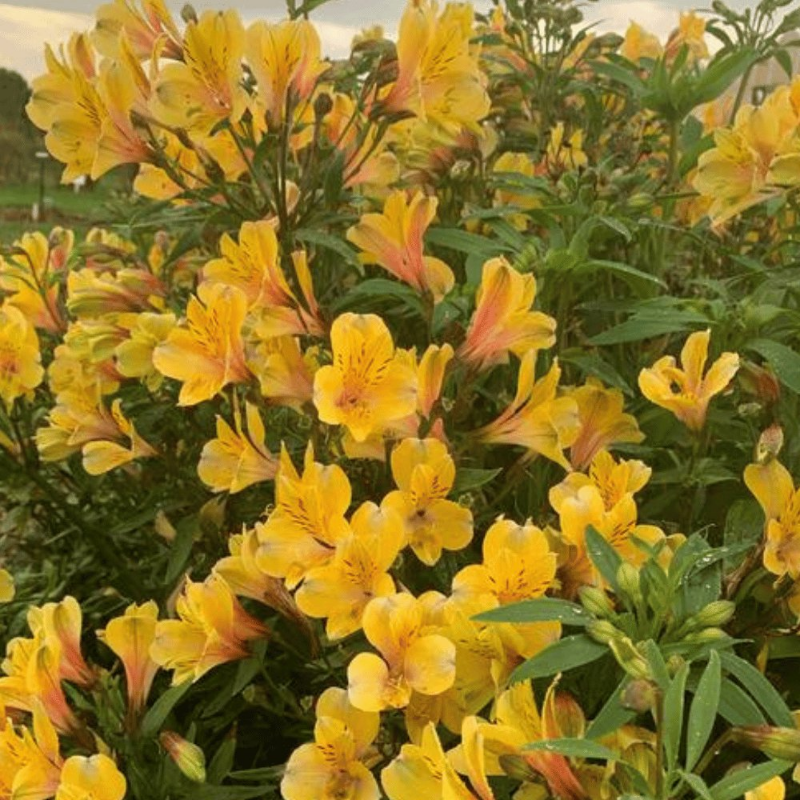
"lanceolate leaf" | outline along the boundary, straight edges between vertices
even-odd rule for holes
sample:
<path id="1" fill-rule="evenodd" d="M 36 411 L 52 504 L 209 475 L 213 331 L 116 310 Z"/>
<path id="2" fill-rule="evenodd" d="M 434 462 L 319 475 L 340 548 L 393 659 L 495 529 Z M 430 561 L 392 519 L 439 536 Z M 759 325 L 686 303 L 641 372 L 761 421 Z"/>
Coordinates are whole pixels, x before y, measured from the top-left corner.
<path id="1" fill-rule="evenodd" d="M 528 679 L 546 677 L 578 667 L 595 661 L 609 652 L 605 646 L 598 643 L 585 634 L 580 634 L 564 638 L 550 645 L 515 669 L 510 678 L 512 683 Z"/>

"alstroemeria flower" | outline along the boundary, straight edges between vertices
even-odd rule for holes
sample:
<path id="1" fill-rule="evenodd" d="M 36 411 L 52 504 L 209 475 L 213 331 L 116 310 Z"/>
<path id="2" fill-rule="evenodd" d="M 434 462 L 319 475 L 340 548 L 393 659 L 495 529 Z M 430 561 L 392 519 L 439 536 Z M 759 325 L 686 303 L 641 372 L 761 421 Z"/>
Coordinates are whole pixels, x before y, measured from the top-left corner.
<path id="1" fill-rule="evenodd" d="M 386 597 L 373 599 L 367 606 L 363 615 L 362 624 L 367 640 L 382 654 L 360 653 L 350 663 L 348 670 L 348 692 L 351 703 L 357 708 L 367 711 L 380 711 L 386 708 L 401 708 L 407 705 L 413 691 L 426 695 L 437 695 L 448 690 L 455 680 L 455 645 L 448 639 L 424 626 L 424 608 L 418 599 L 409 594 L 401 593 Z"/>
<path id="2" fill-rule="evenodd" d="M 247 106 L 247 95 L 241 83 L 241 65 L 245 44 L 245 33 L 240 17 L 234 9 L 223 12 L 205 11 L 198 20 L 187 25 L 183 42 L 183 61 L 168 63 L 160 69 L 151 106 L 154 116 L 165 125 L 184 129 L 200 135 L 208 134 L 216 124 L 225 121 L 234 124 L 240 120 Z"/>
<path id="3" fill-rule="evenodd" d="M 246 366 L 242 336 L 242 327 L 247 311 L 247 297 L 241 290 L 222 284 L 202 284 L 198 291 L 199 298 L 191 297 L 186 310 L 187 328 L 180 327 L 172 330 L 165 342 L 154 349 L 152 362 L 160 372 L 183 383 L 179 398 L 179 405 L 194 405 L 217 395 L 228 383 L 245 381 L 251 376 Z"/>
<path id="4" fill-rule="evenodd" d="M 316 706 L 316 722 L 314 730 L 314 742 L 302 745 L 289 757 L 280 786 L 282 796 L 287 800 L 338 800 L 345 797 L 355 800 L 379 800 L 380 791 L 369 767 L 377 754 L 372 744 L 379 732 L 380 720 L 377 713 L 360 710 L 352 705 L 345 691 L 332 686 L 321 694 Z"/>
<path id="5" fill-rule="evenodd" d="M 125 671 L 129 713 L 135 717 L 144 707 L 158 667 L 150 656 L 150 648 L 155 638 L 158 615 L 158 605 L 152 600 L 140 605 L 134 604 L 127 607 L 124 614 L 109 621 L 104 630 L 97 632 L 98 638 L 106 644 L 122 662 Z"/>
<path id="6" fill-rule="evenodd" d="M 577 402 L 569 396 L 557 396 L 558 387 L 561 371 L 556 360 L 547 374 L 536 382 L 534 371 L 537 351 L 529 351 L 521 360 L 516 396 L 507 409 L 493 422 L 476 432 L 477 436 L 484 442 L 496 444 L 511 444 L 525 447 L 531 456 L 540 454 L 570 470 L 570 466 L 563 451 L 575 441 L 580 428 Z"/>
<path id="7" fill-rule="evenodd" d="M 351 530 L 344 516 L 350 505 L 352 494 L 349 480 L 339 465 L 326 466 L 315 461 L 313 449 L 310 443 L 306 451 L 302 477 L 298 474 L 286 449 L 282 448 L 279 471 L 275 480 L 275 508 L 264 523 L 256 523 L 256 530 L 260 544 L 257 556 L 258 567 L 269 575 L 284 579 L 288 588 L 295 588 L 311 568 L 323 566 L 332 559 L 337 545 Z"/>
<path id="8" fill-rule="evenodd" d="M 655 60 L 663 54 L 663 48 L 657 36 L 645 30 L 635 22 L 631 22 L 625 34 L 623 42 L 618 53 L 630 61 L 637 63 L 644 58 Z"/>
<path id="9" fill-rule="evenodd" d="M 417 396 L 417 379 L 414 369 L 397 356 L 390 332 L 381 318 L 373 314 L 363 315 L 345 313 L 335 319 L 330 334 L 333 353 L 333 364 L 318 369 L 314 381 L 314 402 L 321 420 L 329 424 L 344 424 L 357 442 L 363 442 L 372 431 L 386 426 L 391 422 L 402 419 L 415 412 Z"/>
<path id="10" fill-rule="evenodd" d="M 326 565 L 309 570 L 295 596 L 298 608 L 310 617 L 327 619 L 326 634 L 331 641 L 346 636 L 360 628 L 364 609 L 372 598 L 393 595 L 396 590 L 394 581 L 387 571 L 395 560 L 404 542 L 404 530 L 400 516 L 390 509 L 383 509 L 370 502 L 365 502 L 354 514 L 350 522 L 352 533 L 339 540 L 332 560 Z"/>
<path id="11" fill-rule="evenodd" d="M 26 395 L 32 396 L 33 390 L 43 381 L 44 371 L 41 362 L 38 337 L 34 328 L 18 308 L 6 302 L 0 308 L 0 397 L 8 410 L 17 398 Z"/>
<path id="12" fill-rule="evenodd" d="M 379 265 L 421 293 L 429 292 L 435 302 L 439 302 L 454 286 L 454 276 L 451 269 L 440 259 L 423 254 L 423 236 L 435 216 L 438 200 L 434 197 L 427 197 L 417 190 L 409 202 L 404 191 L 396 190 L 386 199 L 383 212 L 363 215 L 358 223 L 347 231 L 347 239 L 361 249 L 359 258 L 363 263 Z"/>
<path id="13" fill-rule="evenodd" d="M 89 757 L 73 756 L 65 761 L 61 772 L 60 781 L 55 800 L 123 800 L 127 790 L 127 782 L 124 776 L 117 768 L 113 760 L 104 754 L 97 754 Z"/>
<path id="14" fill-rule="evenodd" d="M 730 352 L 723 353 L 704 375 L 710 337 L 710 330 L 694 332 L 687 339 L 681 352 L 681 368 L 677 367 L 673 356 L 664 356 L 650 368 L 642 370 L 639 376 L 639 387 L 645 397 L 655 404 L 670 410 L 691 430 L 698 431 L 704 427 L 709 402 L 711 398 L 725 390 L 739 368 L 739 354 Z"/>
<path id="15" fill-rule="evenodd" d="M 303 406 L 312 401 L 314 374 L 319 367 L 318 358 L 319 347 L 308 347 L 304 353 L 301 349 L 298 338 L 286 335 L 263 339 L 248 351 L 248 367 L 259 382 L 262 395 L 272 404 L 288 406 L 302 412 Z"/>
<path id="16" fill-rule="evenodd" d="M 436 438 L 423 439 L 404 439 L 391 453 L 392 474 L 399 489 L 386 495 L 380 506 L 396 511 L 402 519 L 408 544 L 421 561 L 430 566 L 439 560 L 442 550 L 461 550 L 471 541 L 473 533 L 472 515 L 469 510 L 445 498 L 452 488 L 455 477 L 455 465 L 447 450 L 447 446 Z"/>
<path id="17" fill-rule="evenodd" d="M 157 623 L 155 638 L 150 650 L 151 657 L 159 666 L 173 671 L 173 686 L 189 680 L 197 681 L 209 670 L 223 663 L 248 657 L 250 651 L 247 645 L 250 641 L 267 637 L 270 632 L 263 624 L 245 611 L 228 585 L 220 575 L 212 573 L 203 583 L 196 583 L 188 580 L 176 604 L 179 620 L 163 620 Z"/>
<path id="18" fill-rule="evenodd" d="M 228 491 L 233 495 L 256 483 L 273 479 L 278 470 L 278 460 L 266 447 L 266 432 L 258 409 L 250 403 L 245 403 L 247 425 L 245 431 L 239 409 L 234 409 L 235 431 L 218 415 L 216 421 L 217 437 L 204 446 L 197 469 L 200 479 L 215 492 Z"/>
<path id="19" fill-rule="evenodd" d="M 147 60 L 155 54 L 157 46 L 161 48 L 162 58 L 176 59 L 181 57 L 181 37 L 176 24 L 163 0 L 140 0 L 141 11 L 133 0 L 113 0 L 98 8 L 96 13 L 97 21 L 92 36 L 94 45 L 103 56 L 114 59 L 119 56 L 121 34 L 125 35 L 139 60 Z"/>
<path id="20" fill-rule="evenodd" d="M 536 282 L 533 275 L 519 273 L 503 257 L 488 260 L 484 265 L 481 282 L 476 295 L 476 307 L 464 342 L 458 352 L 458 356 L 479 369 L 485 369 L 494 364 L 507 362 L 509 352 L 522 358 L 527 352 L 551 347 L 555 342 L 556 321 L 545 314 L 531 310 L 536 294 Z"/>
<path id="21" fill-rule="evenodd" d="M 605 388 L 599 380 L 590 377 L 585 384 L 572 390 L 568 395 L 577 401 L 580 426 L 577 437 L 570 447 L 570 460 L 574 469 L 583 470 L 591 463 L 597 453 L 616 443 L 640 443 L 644 438 L 644 434 L 640 431 L 635 417 L 624 412 L 624 399 L 621 390 Z"/>
<path id="22" fill-rule="evenodd" d="M 765 514 L 765 531 L 766 541 L 763 558 L 765 568 L 777 576 L 789 575 L 793 579 L 800 577 L 800 488 L 795 489 L 792 477 L 788 470 L 774 458 L 763 464 L 751 464 L 744 470 L 744 479 L 748 488 L 759 502 Z"/>

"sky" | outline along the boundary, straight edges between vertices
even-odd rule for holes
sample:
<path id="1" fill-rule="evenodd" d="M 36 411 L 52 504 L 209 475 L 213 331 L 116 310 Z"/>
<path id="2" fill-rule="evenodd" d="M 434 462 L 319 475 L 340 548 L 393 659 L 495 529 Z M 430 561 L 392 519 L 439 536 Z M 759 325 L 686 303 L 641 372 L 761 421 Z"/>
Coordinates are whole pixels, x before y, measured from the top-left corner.
<path id="1" fill-rule="evenodd" d="M 0 65 L 18 71 L 29 80 L 44 71 L 43 50 L 45 42 L 56 44 L 67 39 L 72 31 L 90 29 L 93 25 L 93 11 L 103 0 L 38 0 L 11 2 L 0 0 Z M 313 12 L 312 17 L 321 35 L 326 54 L 336 57 L 346 54 L 353 36 L 365 25 L 382 24 L 388 35 L 393 36 L 406 0 L 332 0 Z M 632 19 L 664 38 L 676 24 L 679 11 L 705 5 L 701 0 L 599 0 L 586 6 L 584 12 L 588 21 L 597 23 L 597 30 L 623 32 Z M 282 0 L 193 0 L 196 10 L 237 8 L 247 24 L 256 19 L 275 20 L 284 16 L 285 4 Z M 185 0 L 166 0 L 177 16 Z M 727 0 L 730 6 L 741 9 L 752 3 L 747 0 Z M 488 0 L 476 0 L 475 7 L 483 10 L 489 6 Z"/>

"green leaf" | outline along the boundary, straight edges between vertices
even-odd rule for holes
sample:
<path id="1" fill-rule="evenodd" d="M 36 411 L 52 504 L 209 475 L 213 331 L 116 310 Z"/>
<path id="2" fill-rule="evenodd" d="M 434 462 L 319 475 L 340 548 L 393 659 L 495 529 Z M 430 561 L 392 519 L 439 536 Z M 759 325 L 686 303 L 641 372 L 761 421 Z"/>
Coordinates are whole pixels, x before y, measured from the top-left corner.
<path id="1" fill-rule="evenodd" d="M 720 96 L 736 79 L 746 71 L 755 60 L 756 55 L 751 48 L 745 47 L 730 53 L 715 57 L 709 64 L 695 85 L 692 100 L 692 107 L 714 100 Z"/>
<path id="2" fill-rule="evenodd" d="M 764 710 L 776 725 L 795 728 L 794 718 L 783 699 L 777 691 L 761 672 L 749 663 L 733 653 L 722 652 L 720 656 L 723 669 L 732 675 L 745 687 L 752 697 Z"/>
<path id="3" fill-rule="evenodd" d="M 688 331 L 692 325 L 678 319 L 646 319 L 635 317 L 589 339 L 592 345 L 608 345 L 639 341 L 665 335 L 671 333 L 676 333 Z"/>
<path id="4" fill-rule="evenodd" d="M 662 691 L 666 691 L 670 683 L 670 678 L 666 663 L 656 642 L 650 639 L 640 644 L 639 649 L 647 660 L 653 678 Z"/>
<path id="5" fill-rule="evenodd" d="M 733 681 L 727 680 L 722 683 L 719 708 L 719 714 L 732 725 L 757 725 L 766 724 L 767 720 L 758 706 L 748 694 Z"/>
<path id="6" fill-rule="evenodd" d="M 577 271 L 597 272 L 608 271 L 620 274 L 626 276 L 644 280 L 666 289 L 666 284 L 658 277 L 621 262 L 606 260 L 593 259 L 582 263 L 579 267 Z"/>
<path id="7" fill-rule="evenodd" d="M 517 667 L 510 677 L 510 682 L 514 683 L 524 680 L 546 677 L 578 667 L 595 661 L 610 652 L 605 646 L 598 643 L 585 634 L 578 634 L 573 636 L 565 637 L 550 645 L 540 652 Z"/>
<path id="8" fill-rule="evenodd" d="M 800 393 L 800 356 L 794 350 L 783 344 L 769 339 L 757 339 L 746 345 L 746 349 L 756 352 L 769 361 L 777 377 L 787 388 L 796 393 Z"/>
<path id="9" fill-rule="evenodd" d="M 667 762 L 670 770 L 674 769 L 677 763 L 683 724 L 684 697 L 686 682 L 689 672 L 689 665 L 685 662 L 676 673 L 664 695 L 663 704 L 664 712 L 662 724 L 664 749 Z"/>
<path id="10" fill-rule="evenodd" d="M 207 769 L 207 781 L 212 784 L 221 782 L 227 777 L 233 765 L 237 742 L 235 736 L 227 736 L 215 753 Z"/>
<path id="11" fill-rule="evenodd" d="M 523 745 L 522 749 L 526 751 L 541 751 L 560 754 L 568 757 L 585 758 L 592 758 L 606 760 L 616 760 L 620 757 L 613 751 L 606 747 L 588 739 L 566 738 L 560 739 L 541 740 Z"/>
<path id="12" fill-rule="evenodd" d="M 702 800 L 713 800 L 708 787 L 704 780 L 698 775 L 680 770 L 677 772 L 681 777 L 694 791 L 698 798 L 702 798 Z"/>
<path id="13" fill-rule="evenodd" d="M 586 550 L 593 564 L 615 591 L 619 591 L 616 576 L 622 560 L 618 553 L 594 527 L 589 525 L 585 532 Z"/>
<path id="14" fill-rule="evenodd" d="M 622 694 L 630 681 L 627 675 L 611 695 L 590 724 L 585 733 L 586 739 L 596 739 L 601 738 L 617 730 L 636 716 L 636 712 L 623 706 L 621 702 Z"/>
<path id="15" fill-rule="evenodd" d="M 165 720 L 175 706 L 183 697 L 192 685 L 190 680 L 172 687 L 161 695 L 147 712 L 143 719 L 140 730 L 141 736 L 147 738 L 154 736 L 160 729 Z"/>
<path id="16" fill-rule="evenodd" d="M 637 95 L 641 95 L 645 89 L 645 85 L 637 74 L 638 67 L 630 62 L 620 59 L 604 61 L 592 61 L 591 64 L 593 70 L 600 75 L 604 75 L 624 85 Z"/>
<path id="17" fill-rule="evenodd" d="M 361 282 L 346 293 L 333 304 L 332 310 L 336 313 L 355 307 L 363 309 L 365 301 L 375 301 L 379 302 L 387 300 L 399 301 L 409 307 L 417 314 L 423 314 L 423 308 L 419 295 L 410 287 L 395 281 L 383 278 L 373 278 Z"/>
<path id="18" fill-rule="evenodd" d="M 711 787 L 710 791 L 712 800 L 739 800 L 746 792 L 756 788 L 772 778 L 785 772 L 792 766 L 792 762 L 775 760 L 770 761 L 740 769 L 722 779 Z"/>
<path id="19" fill-rule="evenodd" d="M 170 555 L 164 580 L 167 585 L 173 583 L 183 571 L 191 555 L 195 535 L 200 532 L 197 515 L 193 515 L 181 521 L 177 527 L 177 534 L 172 544 Z"/>
<path id="20" fill-rule="evenodd" d="M 524 623 L 546 621 L 559 621 L 564 625 L 585 626 L 592 619 L 584 608 L 574 603 L 556 598 L 542 597 L 523 601 L 499 607 L 476 615 L 473 619 L 486 622 L 503 622 Z"/>
<path id="21" fill-rule="evenodd" d="M 432 228 L 427 232 L 425 237 L 426 243 L 450 249 L 468 254 L 479 252 L 489 258 L 504 252 L 509 252 L 510 248 L 498 242 L 476 234 L 454 228 Z"/>
<path id="22" fill-rule="evenodd" d="M 201 786 L 193 787 L 191 795 L 192 800 L 251 800 L 255 798 L 263 798 L 270 795 L 270 791 L 275 788 L 271 786 L 259 787 L 250 787 L 216 786 L 207 784 Z"/>
<path id="23" fill-rule="evenodd" d="M 490 482 L 498 475 L 502 472 L 502 468 L 490 469 L 463 468 L 459 467 L 457 471 L 452 491 L 455 495 L 476 489 Z"/>
<path id="24" fill-rule="evenodd" d="M 687 736 L 686 770 L 690 771 L 698 761 L 714 727 L 719 705 L 722 675 L 720 657 L 716 651 L 712 651 L 705 669 L 701 677 L 690 707 Z"/>
<path id="25" fill-rule="evenodd" d="M 620 389 L 625 394 L 632 397 L 634 393 L 629 385 L 618 371 L 596 354 L 570 349 L 559 354 L 559 361 L 576 365 L 585 375 L 596 377 L 608 386 Z"/>
<path id="26" fill-rule="evenodd" d="M 300 242 L 311 244 L 321 248 L 330 250 L 342 257 L 345 261 L 361 270 L 361 265 L 354 250 L 345 243 L 342 238 L 317 230 L 313 230 L 304 228 L 296 231 L 295 236 Z"/>

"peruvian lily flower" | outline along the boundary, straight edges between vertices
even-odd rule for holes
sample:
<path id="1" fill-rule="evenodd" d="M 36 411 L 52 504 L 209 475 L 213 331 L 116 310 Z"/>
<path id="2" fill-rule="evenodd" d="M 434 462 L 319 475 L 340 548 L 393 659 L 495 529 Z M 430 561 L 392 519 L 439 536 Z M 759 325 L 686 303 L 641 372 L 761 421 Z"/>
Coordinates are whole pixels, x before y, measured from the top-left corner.
<path id="1" fill-rule="evenodd" d="M 288 800 L 338 800 L 345 797 L 355 800 L 380 800 L 380 791 L 369 767 L 376 760 L 377 752 L 372 744 L 379 732 L 380 720 L 377 713 L 360 710 L 352 705 L 344 689 L 330 687 L 321 694 L 316 706 L 316 720 L 313 742 L 302 745 L 294 751 L 287 762 L 280 788 L 282 797 Z"/>
<path id="2" fill-rule="evenodd" d="M 6 302 L 0 308 L 0 397 L 9 410 L 17 398 L 26 395 L 32 396 L 33 391 L 41 382 L 44 376 L 44 371 L 41 362 L 38 337 L 33 326 L 18 308 Z"/>
<path id="3" fill-rule="evenodd" d="M 395 510 L 402 520 L 408 544 L 421 561 L 430 566 L 439 560 L 442 550 L 460 550 L 468 545 L 473 535 L 472 512 L 447 498 L 455 480 L 455 465 L 447 450 L 446 445 L 437 439 L 430 438 L 422 440 L 410 438 L 402 441 L 392 452 L 391 459 L 392 473 L 398 488 L 383 499 L 381 507 Z"/>
<path id="4" fill-rule="evenodd" d="M 348 692 L 351 703 L 357 708 L 367 711 L 380 711 L 386 708 L 401 708 L 408 705 L 413 690 L 424 695 L 438 695 L 448 690 L 453 684 L 456 672 L 454 644 L 429 626 L 424 626 L 425 609 L 422 603 L 410 594 L 401 593 L 387 597 L 375 598 L 367 606 L 362 617 L 362 626 L 367 639 L 381 654 L 359 653 L 348 665 Z"/>
<path id="5" fill-rule="evenodd" d="M 427 197 L 417 190 L 409 202 L 404 191 L 396 190 L 385 201 L 383 212 L 366 214 L 347 233 L 347 239 L 361 249 L 360 259 L 362 263 L 377 264 L 421 293 L 430 293 L 435 303 L 441 301 L 454 285 L 454 276 L 451 269 L 440 259 L 423 254 L 423 236 L 435 216 L 438 200 L 434 197 Z"/>
<path id="6" fill-rule="evenodd" d="M 114 0 L 99 7 L 96 14 L 97 20 L 92 37 L 94 45 L 103 56 L 114 59 L 119 56 L 121 35 L 126 37 L 138 59 L 144 61 L 154 56 L 159 47 L 163 58 L 176 59 L 181 57 L 181 37 L 176 24 L 163 0 Z"/>
<path id="7" fill-rule="evenodd" d="M 310 617 L 327 619 L 326 634 L 331 641 L 346 636 L 360 628 L 364 610 L 372 598 L 393 595 L 396 590 L 394 581 L 387 571 L 395 560 L 404 542 L 404 529 L 400 516 L 390 509 L 384 509 L 366 501 L 354 514 L 350 522 L 352 533 L 339 540 L 332 559 L 328 564 L 309 570 L 295 596 L 298 608 Z"/>
<path id="8" fill-rule="evenodd" d="M 243 427 L 240 410 L 235 408 L 235 431 L 230 427 L 221 416 L 216 416 L 217 437 L 204 446 L 197 469 L 200 479 L 215 492 L 226 491 L 234 494 L 256 483 L 273 479 L 278 469 L 278 460 L 266 447 L 266 432 L 258 409 L 250 403 L 245 403 L 247 430 Z"/>
<path id="9" fill-rule="evenodd" d="M 159 666 L 173 671 L 173 686 L 189 680 L 197 681 L 208 671 L 221 664 L 247 657 L 250 652 L 248 645 L 249 641 L 268 637 L 269 631 L 263 624 L 245 611 L 228 585 L 220 575 L 212 573 L 202 584 L 188 580 L 177 602 L 178 620 L 163 620 L 157 623 L 155 636 L 149 655 Z"/>
<path id="10" fill-rule="evenodd" d="M 60 781 L 55 800 L 123 800 L 127 790 L 127 780 L 117 768 L 113 760 L 104 754 L 96 754 L 88 757 L 74 755 L 66 760 L 61 771 Z"/>
<path id="11" fill-rule="evenodd" d="M 187 326 L 173 329 L 165 342 L 155 348 L 152 362 L 160 372 L 183 383 L 179 397 L 179 405 L 193 405 L 216 396 L 229 382 L 245 382 L 251 376 L 246 366 L 242 336 L 242 327 L 247 311 L 247 296 L 239 289 L 221 284 L 202 284 L 198 291 L 199 298 L 191 297 L 186 310 Z"/>
<path id="12" fill-rule="evenodd" d="M 330 334 L 333 353 L 333 364 L 318 369 L 314 381 L 314 402 L 321 420 L 329 424 L 344 424 L 357 442 L 362 442 L 374 431 L 415 412 L 417 400 L 417 378 L 414 369 L 396 354 L 391 334 L 381 318 L 373 314 L 361 315 L 346 312 L 335 319 Z"/>
<path id="13" fill-rule="evenodd" d="M 521 359 L 516 396 L 508 408 L 493 422 L 476 432 L 481 441 L 494 444 L 511 444 L 525 447 L 531 457 L 539 453 L 569 470 L 570 466 L 563 451 L 574 442 L 580 428 L 578 407 L 574 398 L 556 396 L 561 372 L 556 360 L 547 374 L 536 382 L 534 375 L 536 351 L 530 351 Z"/>
<path id="14" fill-rule="evenodd" d="M 281 451 L 279 471 L 275 480 L 275 509 L 264 523 L 256 523 L 256 530 L 260 544 L 257 556 L 257 566 L 268 575 L 284 579 L 287 587 L 291 589 L 297 586 L 310 569 L 327 564 L 333 557 L 337 543 L 352 531 L 344 516 L 350 505 L 352 494 L 350 483 L 344 471 L 337 465 L 325 465 L 315 462 L 313 448 L 310 443 L 306 451 L 302 476 L 298 474 L 285 447 Z"/>
<path id="15" fill-rule="evenodd" d="M 124 614 L 109 621 L 105 629 L 97 632 L 98 638 L 105 643 L 122 662 L 125 671 L 129 713 L 135 718 L 145 706 L 158 666 L 150 656 L 150 648 L 155 638 L 158 615 L 158 605 L 152 600 L 140 605 L 134 604 L 127 607 Z"/>
<path id="16" fill-rule="evenodd" d="M 739 355 L 725 351 L 704 376 L 711 330 L 694 332 L 687 339 L 681 353 L 681 368 L 677 367 L 674 357 L 665 355 L 650 368 L 642 370 L 639 376 L 639 386 L 645 397 L 655 404 L 668 409 L 692 431 L 700 431 L 704 427 L 709 402 L 711 398 L 725 390 L 739 368 Z"/>
<path id="17" fill-rule="evenodd" d="M 795 489 L 791 473 L 773 457 L 762 464 L 752 464 L 745 468 L 744 481 L 761 506 L 766 517 L 765 526 L 766 541 L 763 558 L 765 568 L 777 576 L 789 575 L 793 579 L 800 577 L 800 488 Z"/>
<path id="18" fill-rule="evenodd" d="M 248 367 L 259 382 L 262 395 L 272 404 L 288 406 L 302 412 L 303 406 L 312 401 L 314 375 L 319 366 L 317 356 L 319 351 L 318 347 L 310 347 L 302 351 L 297 337 L 287 335 L 267 338 L 260 341 L 248 352 Z"/>

